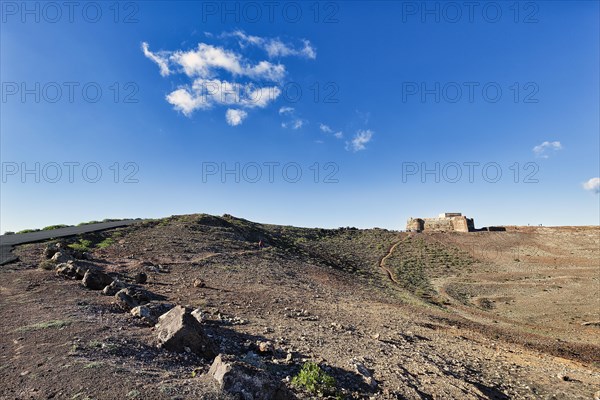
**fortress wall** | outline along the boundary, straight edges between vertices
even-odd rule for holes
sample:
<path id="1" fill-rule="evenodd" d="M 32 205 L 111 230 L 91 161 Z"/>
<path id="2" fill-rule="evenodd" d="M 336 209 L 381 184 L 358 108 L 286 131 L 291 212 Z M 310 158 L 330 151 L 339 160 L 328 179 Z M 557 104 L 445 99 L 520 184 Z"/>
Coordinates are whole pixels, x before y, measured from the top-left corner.
<path id="1" fill-rule="evenodd" d="M 411 218 L 407 221 L 406 230 L 419 232 L 423 231 L 438 232 L 469 232 L 474 230 L 474 224 L 473 219 L 466 218 L 465 216 L 455 216 L 451 217 L 425 218 Z"/>

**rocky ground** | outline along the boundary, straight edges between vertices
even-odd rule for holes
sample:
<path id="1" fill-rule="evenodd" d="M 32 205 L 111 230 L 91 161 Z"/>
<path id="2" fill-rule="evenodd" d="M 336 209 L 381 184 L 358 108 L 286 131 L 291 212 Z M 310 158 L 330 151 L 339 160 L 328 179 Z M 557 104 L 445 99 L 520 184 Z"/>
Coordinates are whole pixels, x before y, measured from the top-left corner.
<path id="1" fill-rule="evenodd" d="M 15 249 L 20 261 L 0 267 L 0 399 L 137 399 L 255 398 L 496 399 L 593 399 L 600 387 L 600 269 L 600 229 L 596 227 L 531 228 L 509 226 L 506 232 L 415 234 L 375 229 L 310 229 L 258 224 L 229 216 L 188 215 L 172 217 L 57 242 L 24 245 Z"/>

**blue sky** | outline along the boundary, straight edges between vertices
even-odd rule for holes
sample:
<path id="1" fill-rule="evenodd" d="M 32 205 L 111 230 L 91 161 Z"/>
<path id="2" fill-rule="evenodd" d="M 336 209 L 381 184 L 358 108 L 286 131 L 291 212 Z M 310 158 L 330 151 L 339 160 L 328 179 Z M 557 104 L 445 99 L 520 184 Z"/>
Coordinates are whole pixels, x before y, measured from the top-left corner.
<path id="1" fill-rule="evenodd" d="M 349 226 L 403 229 L 408 216 L 429 217 L 445 211 L 459 211 L 475 218 L 476 225 L 595 225 L 599 223 L 599 69 L 599 2 L 482 2 L 471 10 L 468 2 L 281 2 L 271 10 L 268 2 L 160 2 L 81 2 L 71 11 L 60 3 L 2 2 L 0 65 L 2 92 L 0 121 L 2 172 L 0 231 L 108 218 L 157 217 L 188 213 L 231 214 L 256 221 L 303 226 Z"/>

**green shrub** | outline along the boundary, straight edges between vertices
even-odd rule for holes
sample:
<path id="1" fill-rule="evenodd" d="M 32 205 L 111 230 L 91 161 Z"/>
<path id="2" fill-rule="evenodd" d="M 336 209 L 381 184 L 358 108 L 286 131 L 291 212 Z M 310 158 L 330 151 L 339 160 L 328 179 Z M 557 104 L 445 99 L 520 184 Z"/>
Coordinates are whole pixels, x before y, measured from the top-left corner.
<path id="1" fill-rule="evenodd" d="M 314 362 L 306 362 L 300 371 L 292 380 L 292 385 L 299 388 L 302 388 L 312 394 L 322 396 L 335 394 L 336 390 L 336 384 L 335 379 L 326 373 Z"/>
<path id="2" fill-rule="evenodd" d="M 106 238 L 101 242 L 96 245 L 97 248 L 102 249 L 106 248 L 110 246 L 115 243 L 114 239 L 110 238 Z"/>
<path id="3" fill-rule="evenodd" d="M 43 231 L 52 230 L 56 229 L 69 227 L 69 225 L 62 224 L 58 224 L 56 225 L 52 225 L 42 228 Z"/>
<path id="4" fill-rule="evenodd" d="M 18 231 L 17 234 L 22 234 L 26 233 L 37 232 L 41 230 L 38 229 L 23 229 L 25 230 Z"/>
<path id="5" fill-rule="evenodd" d="M 90 240 L 82 239 L 81 239 L 76 243 L 70 244 L 67 246 L 74 250 L 83 252 L 87 252 L 91 251 L 91 247 L 92 243 Z"/>

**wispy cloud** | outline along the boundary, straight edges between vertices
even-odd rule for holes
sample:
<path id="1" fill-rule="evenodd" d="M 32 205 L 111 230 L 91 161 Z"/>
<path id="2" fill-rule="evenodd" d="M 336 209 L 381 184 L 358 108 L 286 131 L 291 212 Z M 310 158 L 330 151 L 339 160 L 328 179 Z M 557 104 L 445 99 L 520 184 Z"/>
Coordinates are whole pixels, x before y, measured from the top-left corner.
<path id="1" fill-rule="evenodd" d="M 280 124 L 284 128 L 288 128 L 296 130 L 301 128 L 307 121 L 303 119 L 298 117 L 296 114 L 295 108 L 291 107 L 284 106 L 279 109 L 279 113 L 282 117 L 286 119 L 286 120 Z"/>
<path id="2" fill-rule="evenodd" d="M 549 158 L 549 153 L 558 151 L 562 149 L 562 144 L 558 141 L 544 141 L 544 142 L 536 146 L 532 149 L 534 153 L 537 157 L 544 158 Z"/>
<path id="3" fill-rule="evenodd" d="M 598 177 L 594 177 L 583 183 L 582 187 L 586 190 L 591 191 L 597 194 L 600 193 L 600 178 Z"/>
<path id="4" fill-rule="evenodd" d="M 358 130 L 350 142 L 346 142 L 346 149 L 354 152 L 361 151 L 366 149 L 366 145 L 372 140 L 374 133 L 372 130 L 366 129 L 368 130 Z"/>
<path id="5" fill-rule="evenodd" d="M 162 53 L 154 53 L 150 51 L 148 43 L 144 42 L 142 44 L 142 50 L 145 56 L 154 62 L 159 66 L 161 76 L 168 76 L 171 72 L 168 65 L 169 61 L 168 58 L 168 54 Z"/>
<path id="6" fill-rule="evenodd" d="M 282 115 L 292 115 L 295 110 L 293 107 L 288 107 L 284 106 L 279 109 L 279 114 Z"/>
<path id="7" fill-rule="evenodd" d="M 330 127 L 328 125 L 324 124 L 321 123 L 319 127 L 321 131 L 327 134 L 333 134 L 334 137 L 338 139 L 342 139 L 343 137 L 343 133 L 342 131 L 338 131 L 334 132 L 334 130 Z"/>
<path id="8" fill-rule="evenodd" d="M 254 45 L 266 51 L 270 59 L 271 58 L 294 56 L 311 59 L 316 59 L 316 50 L 309 40 L 301 39 L 298 45 L 284 42 L 278 38 L 266 38 L 257 36 L 249 35 L 240 30 L 235 31 L 222 34 L 222 37 L 234 37 L 238 39 L 241 47 L 244 47 L 248 45 Z"/>
<path id="9" fill-rule="evenodd" d="M 200 42 L 195 49 L 186 51 L 179 50 L 175 51 L 163 51 L 155 53 L 151 52 L 148 44 L 144 41 L 142 48 L 144 55 L 158 65 L 162 76 L 167 76 L 174 70 L 181 71 L 191 78 L 214 78 L 221 72 L 226 72 L 236 77 L 246 77 L 257 80 L 264 80 L 274 82 L 280 81 L 286 74 L 285 66 L 281 64 L 274 64 L 265 60 L 253 63 L 239 54 L 221 47 Z"/>
<path id="10" fill-rule="evenodd" d="M 232 126 L 236 126 L 240 125 L 247 116 L 248 115 L 245 111 L 237 109 L 228 109 L 226 112 L 226 120 L 228 124 Z"/>

